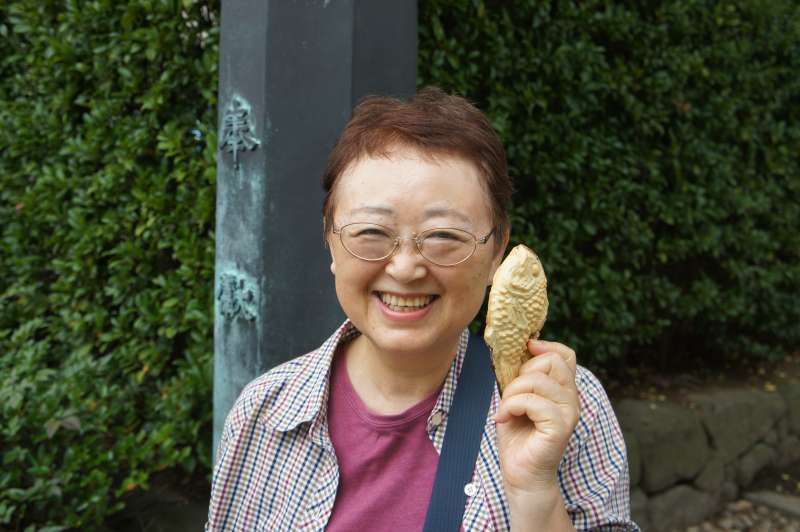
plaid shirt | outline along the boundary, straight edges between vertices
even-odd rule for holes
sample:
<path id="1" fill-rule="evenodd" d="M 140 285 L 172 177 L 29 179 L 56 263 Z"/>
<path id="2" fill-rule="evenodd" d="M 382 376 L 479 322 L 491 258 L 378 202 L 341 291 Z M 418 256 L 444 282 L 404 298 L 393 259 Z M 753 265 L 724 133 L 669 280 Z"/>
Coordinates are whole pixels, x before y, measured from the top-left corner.
<path id="1" fill-rule="evenodd" d="M 331 364 L 336 348 L 360 333 L 347 320 L 319 349 L 274 368 L 248 384 L 229 413 L 221 437 L 214 473 L 206 531 L 277 531 L 324 530 L 332 511 L 339 478 L 336 456 L 328 431 L 326 418 Z M 629 480 L 625 446 L 619 426 L 605 392 L 596 377 L 585 368 L 578 366 L 576 380 L 580 396 L 581 415 L 558 469 L 558 481 L 568 512 L 577 530 L 639 531 L 629 516 Z M 499 404 L 499 394 L 495 387 L 464 512 L 463 528 L 468 531 L 489 530 L 504 531 L 510 529 L 509 507 L 504 492 L 494 423 L 491 418 Z M 447 417 L 465 355 L 469 334 L 465 329 L 441 392 L 427 420 L 428 434 L 437 452 L 441 452 Z"/>

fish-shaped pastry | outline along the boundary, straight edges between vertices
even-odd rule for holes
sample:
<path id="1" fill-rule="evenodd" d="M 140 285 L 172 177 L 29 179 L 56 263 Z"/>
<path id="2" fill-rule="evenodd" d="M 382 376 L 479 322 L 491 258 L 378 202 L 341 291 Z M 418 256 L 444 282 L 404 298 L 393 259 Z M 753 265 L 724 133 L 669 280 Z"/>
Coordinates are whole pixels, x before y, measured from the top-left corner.
<path id="1" fill-rule="evenodd" d="M 489 296 L 484 339 L 492 350 L 492 360 L 501 393 L 507 384 L 518 376 L 521 365 L 531 357 L 526 346 L 529 339 L 536 339 L 545 322 L 548 308 L 547 289 L 547 282 L 541 262 L 535 253 L 523 244 L 514 247 L 495 272 Z"/>

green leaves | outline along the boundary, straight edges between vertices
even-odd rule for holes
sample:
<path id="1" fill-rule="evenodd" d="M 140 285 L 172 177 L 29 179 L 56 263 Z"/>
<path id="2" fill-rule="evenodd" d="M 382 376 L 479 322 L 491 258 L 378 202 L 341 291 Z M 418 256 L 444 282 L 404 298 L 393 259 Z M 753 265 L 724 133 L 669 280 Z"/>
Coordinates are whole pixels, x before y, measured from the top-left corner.
<path id="1" fill-rule="evenodd" d="M 794 73 L 800 65 L 800 8 L 796 2 L 713 2 L 709 0 L 671 0 L 643 5 L 595 1 L 515 2 L 513 8 L 497 2 L 437 0 L 420 3 L 419 85 L 435 84 L 469 97 L 487 112 L 505 143 L 517 192 L 512 210 L 512 243 L 523 242 L 537 250 L 548 272 L 551 308 L 544 335 L 570 343 L 581 355 L 581 362 L 603 372 L 634 363 L 680 365 L 712 364 L 747 345 L 751 356 L 792 351 L 800 342 L 800 308 L 790 295 L 800 292 L 800 207 L 795 199 L 800 188 L 800 107 L 796 106 L 800 80 Z"/>
<path id="2" fill-rule="evenodd" d="M 0 40 L 0 244 L 0 440 L 3 446 L 0 479 L 0 529 L 92 529 L 123 505 L 120 498 L 130 489 L 145 489 L 152 472 L 173 467 L 209 467 L 210 449 L 200 428 L 210 426 L 211 379 L 214 192 L 216 122 L 217 3 L 107 2 L 44 4 L 30 0 L 0 4 L 3 36 Z M 206 142 L 199 148 L 190 131 L 200 130 Z"/>

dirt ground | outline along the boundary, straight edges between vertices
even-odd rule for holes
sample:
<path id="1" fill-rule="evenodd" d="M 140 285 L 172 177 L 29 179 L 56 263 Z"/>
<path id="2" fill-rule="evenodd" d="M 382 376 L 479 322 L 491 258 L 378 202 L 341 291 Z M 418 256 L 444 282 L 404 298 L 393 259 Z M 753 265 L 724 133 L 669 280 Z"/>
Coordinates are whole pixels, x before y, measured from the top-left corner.
<path id="1" fill-rule="evenodd" d="M 773 467 L 765 470 L 758 474 L 748 491 L 773 491 L 784 494 L 796 496 L 800 496 L 800 461 L 786 468 L 779 468 Z"/>
<path id="2" fill-rule="evenodd" d="M 774 393 L 782 382 L 800 382 L 800 352 L 797 352 L 780 361 L 731 360 L 726 362 L 726 366 L 719 369 L 698 368 L 674 373 L 661 372 L 645 367 L 632 367 L 627 369 L 622 376 L 601 378 L 609 396 L 613 401 L 625 398 L 635 398 L 653 401 L 674 401 L 685 404 L 689 402 L 687 396 L 695 392 L 707 391 L 712 389 L 747 388 Z"/>

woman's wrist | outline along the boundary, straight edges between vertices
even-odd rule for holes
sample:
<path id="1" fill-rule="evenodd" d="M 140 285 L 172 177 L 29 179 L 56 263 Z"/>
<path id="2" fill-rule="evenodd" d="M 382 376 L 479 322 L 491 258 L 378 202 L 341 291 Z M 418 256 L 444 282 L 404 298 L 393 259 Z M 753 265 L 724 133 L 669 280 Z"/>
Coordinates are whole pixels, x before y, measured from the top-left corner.
<path id="1" fill-rule="evenodd" d="M 517 491 L 511 490 L 507 491 L 511 521 L 511 532 L 546 531 L 575 531 L 573 527 L 558 486 L 554 484 L 534 491 Z"/>

